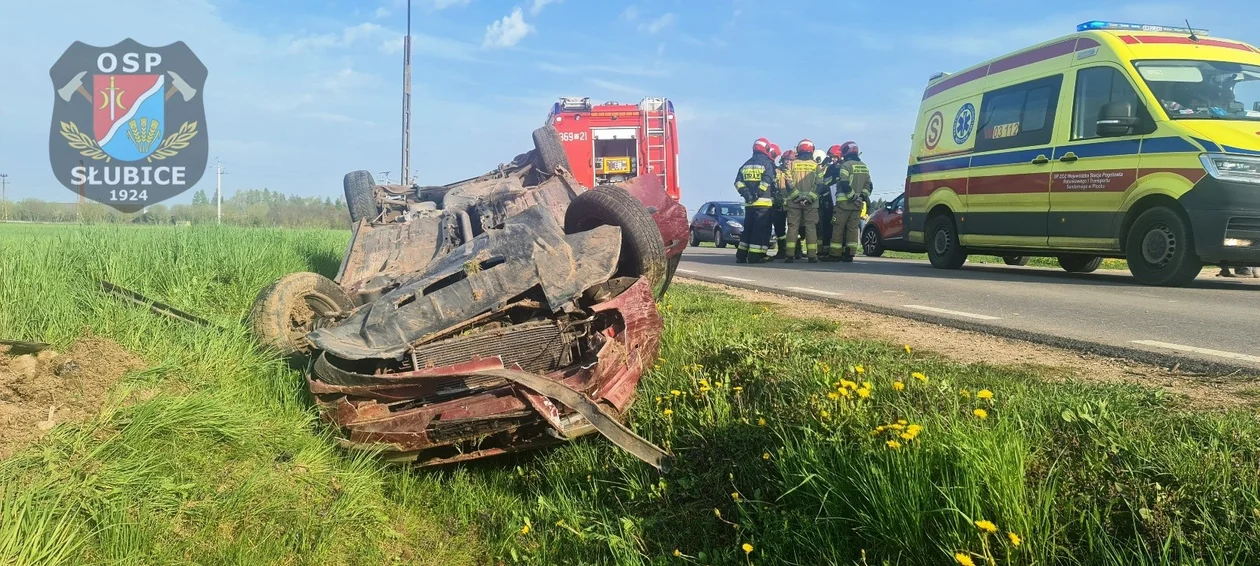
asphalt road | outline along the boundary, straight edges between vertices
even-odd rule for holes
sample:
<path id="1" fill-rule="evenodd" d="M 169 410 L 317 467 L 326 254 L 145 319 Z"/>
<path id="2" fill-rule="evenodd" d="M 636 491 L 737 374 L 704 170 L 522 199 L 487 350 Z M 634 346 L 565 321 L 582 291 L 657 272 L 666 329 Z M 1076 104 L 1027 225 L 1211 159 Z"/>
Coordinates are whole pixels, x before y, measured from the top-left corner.
<path id="1" fill-rule="evenodd" d="M 690 248 L 685 252 L 677 276 L 828 301 L 856 304 L 870 310 L 1101 354 L 1206 371 L 1260 370 L 1260 279 L 1223 279 L 1214 277 L 1217 269 L 1207 267 L 1196 282 L 1186 288 L 1159 288 L 1140 285 L 1125 271 L 1101 271 L 1083 276 L 1055 269 L 969 263 L 958 271 L 936 270 L 925 260 L 913 260 L 859 257 L 853 263 L 735 264 L 733 249 Z"/>

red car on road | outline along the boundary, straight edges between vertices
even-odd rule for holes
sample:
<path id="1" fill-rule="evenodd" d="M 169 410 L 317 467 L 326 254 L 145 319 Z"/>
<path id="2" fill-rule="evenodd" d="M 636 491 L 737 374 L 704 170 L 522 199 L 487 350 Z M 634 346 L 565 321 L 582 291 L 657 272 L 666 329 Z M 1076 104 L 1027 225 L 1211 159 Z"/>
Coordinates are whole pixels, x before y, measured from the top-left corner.
<path id="1" fill-rule="evenodd" d="M 905 204 L 905 194 L 894 199 L 869 217 L 861 235 L 861 243 L 864 255 L 872 257 L 880 257 L 886 250 L 919 253 L 925 253 L 925 249 L 922 244 L 915 244 L 907 240 L 904 222 Z"/>

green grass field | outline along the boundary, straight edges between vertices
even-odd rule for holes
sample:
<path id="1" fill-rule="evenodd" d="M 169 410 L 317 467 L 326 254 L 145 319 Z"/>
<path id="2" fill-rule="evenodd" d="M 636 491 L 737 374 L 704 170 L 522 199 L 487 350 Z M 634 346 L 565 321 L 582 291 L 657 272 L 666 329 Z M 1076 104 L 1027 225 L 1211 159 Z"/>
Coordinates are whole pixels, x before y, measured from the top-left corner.
<path id="1" fill-rule="evenodd" d="M 1131 386 L 1047 382 L 1033 369 L 959 364 L 897 344 L 839 340 L 835 322 L 782 316 L 703 288 L 677 285 L 661 308 L 668 321 L 659 363 L 645 378 L 629 421 L 633 429 L 677 455 L 676 469 L 664 477 L 596 437 L 551 450 L 438 470 L 409 470 L 346 454 L 318 419 L 295 369 L 256 349 L 242 322 L 256 291 L 283 273 L 307 269 L 333 275 L 348 237 L 346 232 L 221 228 L 0 226 L 0 337 L 49 341 L 62 351 L 85 332 L 113 339 L 144 359 L 150 368 L 126 376 L 98 418 L 61 427 L 0 465 L 0 564 L 864 564 L 1249 564 L 1260 554 L 1260 423 L 1246 412 L 1192 412 L 1157 391 Z M 211 329 L 170 321 L 104 296 L 94 286 L 103 278 L 210 319 L 223 328 Z"/>

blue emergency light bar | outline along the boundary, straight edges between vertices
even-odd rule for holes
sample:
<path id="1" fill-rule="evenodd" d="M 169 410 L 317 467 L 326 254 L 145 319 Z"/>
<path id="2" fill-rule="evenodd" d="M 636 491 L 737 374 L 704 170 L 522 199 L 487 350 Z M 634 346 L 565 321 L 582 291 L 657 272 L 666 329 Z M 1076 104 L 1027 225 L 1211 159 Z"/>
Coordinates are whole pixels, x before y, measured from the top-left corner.
<path id="1" fill-rule="evenodd" d="M 1208 30 L 1204 29 L 1194 29 L 1187 27 L 1176 27 L 1129 23 L 1102 21 L 1095 20 L 1080 24 L 1076 28 L 1078 32 L 1109 30 L 1154 32 L 1173 33 L 1192 33 L 1196 35 L 1207 35 Z"/>

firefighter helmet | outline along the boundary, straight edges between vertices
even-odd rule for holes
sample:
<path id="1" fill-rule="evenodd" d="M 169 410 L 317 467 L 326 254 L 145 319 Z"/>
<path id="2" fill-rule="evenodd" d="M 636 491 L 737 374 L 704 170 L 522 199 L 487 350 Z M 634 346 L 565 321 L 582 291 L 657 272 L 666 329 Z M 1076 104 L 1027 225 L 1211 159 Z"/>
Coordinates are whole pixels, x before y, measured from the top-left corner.
<path id="1" fill-rule="evenodd" d="M 834 145 L 829 148 L 827 152 L 828 156 L 838 158 L 842 157 L 842 147 L 839 145 Z"/>
<path id="2" fill-rule="evenodd" d="M 840 146 L 840 152 L 842 156 L 847 157 L 851 155 L 856 156 L 860 154 L 860 148 L 856 143 L 852 141 L 848 141 Z"/>
<path id="3" fill-rule="evenodd" d="M 823 150 L 819 149 L 815 149 L 812 155 L 813 160 L 817 163 L 822 164 L 826 158 L 826 154 Z"/>
<path id="4" fill-rule="evenodd" d="M 796 153 L 794 149 L 789 149 L 783 154 L 782 159 L 785 161 L 790 160 L 794 160 L 796 156 Z"/>
<path id="5" fill-rule="evenodd" d="M 780 147 L 776 144 L 770 142 L 768 150 L 768 154 L 771 159 L 777 161 L 781 154 Z"/>
<path id="6" fill-rule="evenodd" d="M 811 156 L 815 150 L 815 146 L 813 142 L 808 139 L 802 139 L 796 147 L 796 155 L 803 156 Z"/>
<path id="7" fill-rule="evenodd" d="M 768 155 L 770 146 L 770 141 L 763 137 L 764 138 L 759 138 L 754 142 L 753 149 L 754 153 L 763 153 Z"/>

